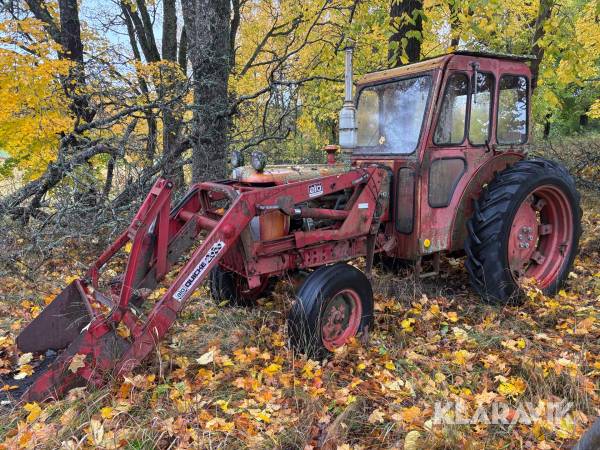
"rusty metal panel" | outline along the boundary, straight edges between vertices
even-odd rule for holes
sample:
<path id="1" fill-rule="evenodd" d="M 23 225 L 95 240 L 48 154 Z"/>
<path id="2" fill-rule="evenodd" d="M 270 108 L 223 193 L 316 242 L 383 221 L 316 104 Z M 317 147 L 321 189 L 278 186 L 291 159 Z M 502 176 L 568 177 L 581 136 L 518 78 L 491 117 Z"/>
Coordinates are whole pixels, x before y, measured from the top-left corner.
<path id="1" fill-rule="evenodd" d="M 41 352 L 49 349 L 56 350 L 63 349 L 68 345 L 79 335 L 81 331 L 91 320 L 89 303 L 80 292 L 76 280 L 67 286 L 19 335 L 16 340 L 18 348 L 24 352 Z"/>

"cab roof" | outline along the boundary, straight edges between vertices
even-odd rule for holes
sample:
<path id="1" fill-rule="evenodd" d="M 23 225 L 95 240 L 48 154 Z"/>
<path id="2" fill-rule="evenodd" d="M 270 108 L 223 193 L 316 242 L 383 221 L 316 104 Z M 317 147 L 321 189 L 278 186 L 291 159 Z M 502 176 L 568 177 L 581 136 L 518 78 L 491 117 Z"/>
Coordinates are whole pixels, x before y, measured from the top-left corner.
<path id="1" fill-rule="evenodd" d="M 524 63 L 535 60 L 535 57 L 530 55 L 520 55 L 472 51 L 460 50 L 446 54 L 426 59 L 413 63 L 402 66 L 365 74 L 362 78 L 357 81 L 357 85 L 363 85 L 394 78 L 400 77 L 407 74 L 429 70 L 445 66 L 447 62 L 457 56 L 468 56 L 472 57 L 493 59 Z"/>

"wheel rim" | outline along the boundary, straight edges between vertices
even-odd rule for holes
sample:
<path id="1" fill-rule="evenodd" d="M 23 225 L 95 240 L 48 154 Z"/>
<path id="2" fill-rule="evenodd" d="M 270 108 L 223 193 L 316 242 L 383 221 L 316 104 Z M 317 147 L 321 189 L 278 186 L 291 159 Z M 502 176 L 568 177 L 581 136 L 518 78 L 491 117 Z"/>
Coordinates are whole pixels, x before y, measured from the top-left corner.
<path id="1" fill-rule="evenodd" d="M 360 325 L 362 314 L 362 307 L 360 298 L 356 292 L 350 289 L 346 289 L 339 292 L 328 301 L 321 316 L 321 337 L 324 347 L 331 351 L 345 344 L 349 339 L 357 334 Z"/>
<path id="2" fill-rule="evenodd" d="M 508 246 L 508 261 L 512 276 L 517 281 L 523 278 L 532 278 L 536 280 L 539 287 L 543 289 L 547 287 L 555 281 L 559 275 L 570 254 L 573 240 L 573 219 L 572 208 L 568 198 L 560 188 L 552 185 L 543 185 L 533 190 L 525 199 L 515 214 L 511 228 Z"/>

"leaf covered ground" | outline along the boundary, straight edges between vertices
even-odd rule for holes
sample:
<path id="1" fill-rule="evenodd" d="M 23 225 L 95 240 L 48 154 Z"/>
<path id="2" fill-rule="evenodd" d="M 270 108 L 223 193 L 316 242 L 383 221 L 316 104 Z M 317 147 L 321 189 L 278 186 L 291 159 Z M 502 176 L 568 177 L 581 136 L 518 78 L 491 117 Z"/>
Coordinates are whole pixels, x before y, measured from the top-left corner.
<path id="1" fill-rule="evenodd" d="M 598 205 L 587 200 L 582 248 L 565 289 L 550 299 L 531 286 L 523 306 L 502 307 L 483 304 L 470 288 L 460 260 L 444 259 L 439 278 L 416 280 L 409 269 L 396 275 L 378 271 L 375 278 L 376 318 L 368 339 L 358 339 L 325 361 L 314 361 L 291 353 L 286 341 L 285 318 L 294 290 L 284 282 L 255 309 L 223 308 L 214 305 L 202 288 L 169 334 L 146 363 L 124 379 L 112 380 L 104 390 L 75 389 L 66 399 L 46 404 L 9 402 L 12 391 L 43 367 L 43 356 L 18 353 L 14 343 L 15 336 L 94 255 L 94 251 L 75 242 L 66 245 L 63 254 L 44 261 L 34 278 L 25 265 L 19 274 L 0 278 L 0 370 L 3 407 L 0 423 L 0 449 L 25 448 L 278 448 L 365 449 L 369 448 L 436 449 L 524 448 L 529 449 L 569 448 L 599 414 L 600 348 L 600 217 Z M 469 419 L 477 415 L 479 424 L 457 423 L 456 408 L 444 410 L 444 421 L 435 420 L 435 404 L 462 404 L 461 415 Z M 562 420 L 548 421 L 544 413 L 549 403 L 571 404 Z M 509 404 L 505 416 L 509 423 L 490 424 L 494 404 Z"/>

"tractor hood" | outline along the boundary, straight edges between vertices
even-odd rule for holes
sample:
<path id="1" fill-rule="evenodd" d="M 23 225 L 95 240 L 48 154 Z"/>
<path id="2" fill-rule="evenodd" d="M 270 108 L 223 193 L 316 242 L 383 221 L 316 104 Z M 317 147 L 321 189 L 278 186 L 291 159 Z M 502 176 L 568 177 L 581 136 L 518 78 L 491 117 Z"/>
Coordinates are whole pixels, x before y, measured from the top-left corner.
<path id="1" fill-rule="evenodd" d="M 232 179 L 241 182 L 251 184 L 260 184 L 279 185 L 347 172 L 351 168 L 345 164 L 307 164 L 305 165 L 274 165 L 266 166 L 264 170 L 260 172 L 249 166 L 238 167 L 233 170 Z"/>

